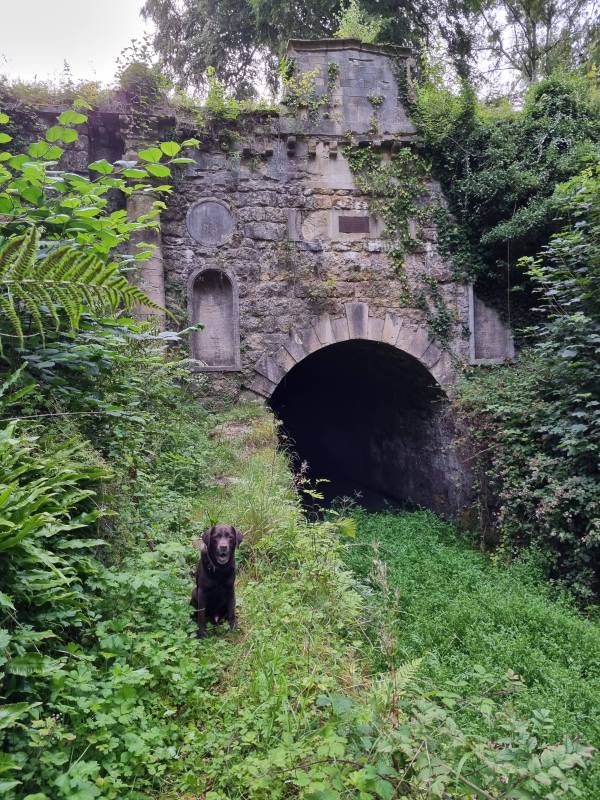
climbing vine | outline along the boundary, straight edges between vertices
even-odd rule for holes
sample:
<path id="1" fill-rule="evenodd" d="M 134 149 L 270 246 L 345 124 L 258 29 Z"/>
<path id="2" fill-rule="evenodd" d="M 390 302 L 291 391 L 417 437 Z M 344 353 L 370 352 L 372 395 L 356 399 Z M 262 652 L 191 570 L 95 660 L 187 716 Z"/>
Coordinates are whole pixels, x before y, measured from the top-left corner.
<path id="1" fill-rule="evenodd" d="M 328 94 L 320 94 L 315 81 L 321 72 L 318 67 L 312 70 L 296 74 L 294 69 L 282 73 L 282 78 L 284 93 L 282 103 L 289 112 L 294 116 L 298 115 L 300 111 L 305 110 L 310 121 L 315 121 L 319 114 L 322 107 L 329 105 L 330 100 Z M 331 75 L 328 70 L 328 86 L 332 80 Z"/>
<path id="2" fill-rule="evenodd" d="M 457 315 L 446 303 L 437 280 L 425 271 L 416 275 L 416 285 L 411 288 L 405 266 L 405 256 L 421 245 L 420 232 L 424 226 L 434 221 L 439 211 L 425 202 L 428 192 L 426 182 L 429 176 L 428 167 L 421 157 L 408 148 L 403 148 L 389 158 L 384 158 L 382 153 L 369 144 L 360 146 L 347 145 L 342 151 L 348 162 L 358 189 L 370 197 L 371 212 L 382 218 L 385 225 L 385 236 L 390 242 L 388 253 L 400 283 L 400 298 L 403 304 L 413 306 L 423 311 L 432 334 L 444 348 L 448 348 L 454 330 L 458 322 Z"/>
<path id="3" fill-rule="evenodd" d="M 446 207 L 439 205 L 433 211 L 433 218 L 436 228 L 439 253 L 451 264 L 454 278 L 458 281 L 473 282 L 483 269 L 482 259 L 477 251 L 469 241 L 463 227 L 454 222 Z"/>

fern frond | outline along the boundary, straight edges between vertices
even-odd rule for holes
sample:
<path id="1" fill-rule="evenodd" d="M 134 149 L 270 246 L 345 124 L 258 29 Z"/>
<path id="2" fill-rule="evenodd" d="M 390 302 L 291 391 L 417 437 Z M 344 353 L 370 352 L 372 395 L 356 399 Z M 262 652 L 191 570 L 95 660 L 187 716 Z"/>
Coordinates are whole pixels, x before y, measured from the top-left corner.
<path id="1" fill-rule="evenodd" d="M 44 261 L 44 271 L 45 275 L 48 279 L 61 280 L 64 276 L 70 265 L 70 260 L 69 256 L 72 256 L 73 250 L 68 246 L 62 246 L 53 251 Z"/>
<path id="2" fill-rule="evenodd" d="M 418 658 L 411 661 L 405 662 L 395 669 L 395 684 L 396 690 L 400 692 L 409 687 L 413 684 L 420 670 L 423 659 L 422 658 Z"/>
<path id="3" fill-rule="evenodd" d="M 0 311 L 7 318 L 11 325 L 19 342 L 19 346 L 23 348 L 24 342 L 24 334 L 21 321 L 11 296 L 4 295 L 0 295 Z M 3 352 L 2 347 L 2 340 L 0 335 L 0 353 Z"/>
<path id="4" fill-rule="evenodd" d="M 22 244 L 18 251 L 10 268 L 11 277 L 16 280 L 23 278 L 31 274 L 34 266 L 39 244 L 39 232 L 37 228 L 32 226 L 24 236 Z"/>
<path id="5" fill-rule="evenodd" d="M 39 308 L 45 305 L 51 318 L 54 329 L 60 329 L 61 314 L 65 316 L 70 329 L 75 331 L 78 327 L 83 309 L 87 308 L 94 312 L 114 312 L 119 306 L 129 310 L 135 305 L 143 305 L 158 311 L 165 310 L 147 297 L 144 292 L 128 282 L 114 262 L 105 263 L 93 253 L 83 253 L 68 246 L 59 247 L 43 259 L 37 260 L 39 249 L 39 232 L 33 226 L 25 235 L 11 239 L 0 252 L 0 314 L 5 317 L 22 346 L 24 340 L 23 327 L 21 315 L 26 314 L 31 320 L 36 330 L 43 338 L 48 321 Z"/>
<path id="6" fill-rule="evenodd" d="M 32 321 L 41 337 L 43 342 L 45 342 L 44 327 L 44 321 L 39 308 L 40 304 L 39 295 L 39 286 L 36 286 L 32 292 L 23 291 L 22 286 L 16 285 L 13 288 L 14 297 L 21 302 L 31 318 Z"/>
<path id="7" fill-rule="evenodd" d="M 39 283 L 37 289 L 41 303 L 45 305 L 54 323 L 54 330 L 58 331 L 60 327 L 60 319 L 58 315 L 54 301 L 51 295 L 47 290 L 43 283 Z"/>
<path id="8" fill-rule="evenodd" d="M 7 241 L 0 252 L 0 277 L 8 270 L 23 242 L 24 236 L 15 236 Z"/>

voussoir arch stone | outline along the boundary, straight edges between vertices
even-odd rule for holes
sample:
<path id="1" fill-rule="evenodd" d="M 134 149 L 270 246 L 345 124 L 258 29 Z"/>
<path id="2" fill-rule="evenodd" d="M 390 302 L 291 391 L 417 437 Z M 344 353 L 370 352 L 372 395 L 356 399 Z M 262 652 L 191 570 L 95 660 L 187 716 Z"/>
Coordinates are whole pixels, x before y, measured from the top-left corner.
<path id="1" fill-rule="evenodd" d="M 345 314 L 334 317 L 326 313 L 314 317 L 308 326 L 291 330 L 284 344 L 272 353 L 264 352 L 254 366 L 254 375 L 246 386 L 253 392 L 267 399 L 271 396 L 281 381 L 291 369 L 314 352 L 337 343 L 354 340 L 369 340 L 392 346 L 415 358 L 424 366 L 444 391 L 450 396 L 457 374 L 450 354 L 439 347 L 421 322 L 405 318 L 397 311 L 389 311 L 383 316 L 371 315 L 368 302 L 350 302 L 345 305 Z"/>

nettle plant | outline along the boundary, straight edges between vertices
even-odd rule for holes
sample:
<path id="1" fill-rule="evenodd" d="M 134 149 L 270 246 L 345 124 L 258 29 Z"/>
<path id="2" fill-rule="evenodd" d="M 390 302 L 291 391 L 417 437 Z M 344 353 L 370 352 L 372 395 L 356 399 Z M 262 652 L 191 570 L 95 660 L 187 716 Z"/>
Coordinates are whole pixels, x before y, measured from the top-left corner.
<path id="1" fill-rule="evenodd" d="M 56 241 L 122 265 L 147 259 L 152 253 L 152 246 L 144 242 L 137 245 L 138 252 L 131 256 L 120 249 L 130 238 L 133 233 L 157 227 L 159 214 L 166 206 L 161 198 L 171 190 L 170 184 L 164 182 L 172 177 L 172 168 L 193 161 L 180 153 L 186 148 L 198 147 L 198 139 L 189 139 L 181 143 L 168 141 L 140 150 L 136 160 L 118 160 L 114 164 L 103 158 L 88 165 L 88 175 L 70 171 L 60 167 L 62 155 L 79 140 L 79 128 L 88 122 L 87 115 L 72 108 L 60 114 L 56 125 L 51 126 L 42 138 L 31 143 L 24 153 L 13 154 L 7 149 L 0 151 L 0 218 L 3 240 L 22 233 L 31 225 L 40 228 L 43 246 L 50 250 Z M 135 193 L 149 194 L 154 197 L 150 212 L 129 220 L 127 210 L 114 201 L 115 192 L 123 199 Z M 13 137 L 0 129 L 0 145 L 9 145 Z M 6 113 L 0 112 L 0 126 L 7 126 L 11 119 Z"/>

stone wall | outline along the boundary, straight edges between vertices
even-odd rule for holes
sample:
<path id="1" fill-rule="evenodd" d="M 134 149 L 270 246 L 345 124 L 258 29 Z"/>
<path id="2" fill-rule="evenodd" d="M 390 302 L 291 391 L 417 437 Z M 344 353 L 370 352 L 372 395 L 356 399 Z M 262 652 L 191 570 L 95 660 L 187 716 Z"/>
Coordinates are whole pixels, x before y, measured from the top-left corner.
<path id="1" fill-rule="evenodd" d="M 136 281 L 156 303 L 165 304 L 184 328 L 201 321 L 205 328 L 190 335 L 191 368 L 202 375 L 202 390 L 215 400 L 234 399 L 244 394 L 269 400 L 316 455 L 342 472 L 355 453 L 354 477 L 372 492 L 455 515 L 468 499 L 469 476 L 456 447 L 450 399 L 463 364 L 501 361 L 513 354 L 511 335 L 498 316 L 475 296 L 472 287 L 457 281 L 450 265 L 441 254 L 434 224 L 408 220 L 415 245 L 405 257 L 402 281 L 389 254 L 396 243 L 386 236 L 383 221 L 371 212 L 371 198 L 359 192 L 344 153 L 346 146 L 375 148 L 385 163 L 403 148 L 419 149 L 419 140 L 402 100 L 414 63 L 410 50 L 366 45 L 354 40 L 323 40 L 315 42 L 291 41 L 288 55 L 296 70 L 292 82 L 308 72 L 315 84 L 308 102 L 288 102 L 288 113 L 246 114 L 234 123 L 214 122 L 210 131 L 199 130 L 194 119 L 160 107 L 143 119 L 124 102 L 94 113 L 68 157 L 70 169 L 85 172 L 87 163 L 98 158 L 133 158 L 141 147 L 156 140 L 196 137 L 202 141 L 192 163 L 178 169 L 151 260 L 141 266 Z M 429 277 L 456 321 L 448 340 L 436 341 L 423 310 L 406 304 L 423 284 L 422 275 Z M 432 182 L 424 188 L 423 204 L 444 204 L 438 186 Z M 149 195 L 132 195 L 128 209 L 134 217 L 148 208 Z M 371 420 L 352 404 L 354 379 L 365 410 Z M 311 424 L 321 408 L 328 425 Z M 140 317 L 154 316 L 153 309 L 139 308 Z M 302 417 L 304 407 L 311 407 L 311 419 Z M 346 420 L 355 432 L 350 435 L 341 421 Z M 321 396 L 315 380 L 327 385 Z M 336 392 L 344 384 L 343 404 Z M 355 454 L 360 441 L 364 456 Z"/>
<path id="2" fill-rule="evenodd" d="M 396 77 L 409 71 L 413 62 L 409 51 L 362 45 L 354 41 L 327 40 L 318 42 L 291 42 L 289 54 L 299 70 L 316 74 L 316 91 L 329 92 L 329 103 L 315 114 L 303 108 L 288 116 L 262 116 L 226 153 L 216 141 L 207 141 L 178 182 L 161 225 L 167 302 L 179 307 L 196 308 L 190 295 L 194 275 L 200 270 L 224 270 L 231 274 L 239 296 L 240 371 L 237 377 L 228 375 L 229 390 L 249 390 L 268 397 L 275 387 L 274 375 L 284 374 L 295 361 L 289 344 L 293 339 L 310 340 L 307 353 L 320 343 L 318 326 L 346 317 L 349 304 L 367 303 L 369 317 L 383 320 L 392 313 L 401 323 L 405 339 L 422 336 L 427 327 L 422 311 L 406 306 L 400 282 L 387 251 L 391 243 L 384 236 L 382 221 L 369 213 L 369 197 L 359 194 L 343 152 L 344 144 L 370 144 L 380 149 L 383 159 L 389 159 L 398 148 L 417 146 L 416 134 L 399 98 Z M 469 336 L 470 288 L 455 282 L 450 265 L 440 255 L 435 227 L 419 230 L 420 246 L 406 256 L 405 269 L 410 286 L 421 272 L 434 276 L 446 303 L 458 319 L 448 353 L 438 348 L 443 386 L 449 390 L 456 372 L 452 364 L 469 361 L 473 346 Z M 439 188 L 429 185 L 430 200 L 439 201 Z M 208 361 L 195 368 L 216 370 Z M 198 340 L 209 335 L 205 330 L 195 335 Z M 383 98 L 375 107 L 369 97 Z M 374 115 L 378 120 L 376 132 L 372 125 Z M 196 341 L 191 350 L 202 352 Z"/>

